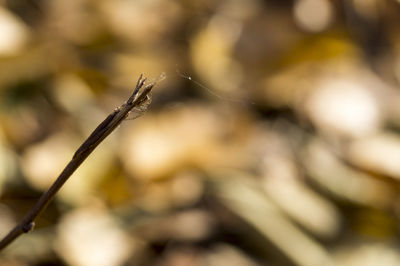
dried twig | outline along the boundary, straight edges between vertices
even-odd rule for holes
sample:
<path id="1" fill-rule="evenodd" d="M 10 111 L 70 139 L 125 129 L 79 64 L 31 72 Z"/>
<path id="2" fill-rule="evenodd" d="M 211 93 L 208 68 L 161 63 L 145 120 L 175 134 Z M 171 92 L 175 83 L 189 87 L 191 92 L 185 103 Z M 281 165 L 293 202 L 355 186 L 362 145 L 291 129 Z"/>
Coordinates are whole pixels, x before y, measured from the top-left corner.
<path id="1" fill-rule="evenodd" d="M 26 215 L 19 224 L 17 224 L 0 242 L 0 251 L 10 244 L 14 240 L 19 236 L 32 230 L 35 224 L 34 221 L 44 210 L 52 200 L 55 195 L 67 180 L 98 145 L 124 120 L 129 114 L 131 110 L 138 110 L 143 111 L 147 106 L 151 100 L 151 92 L 155 82 L 145 86 L 146 79 L 141 75 L 135 88 L 132 94 L 124 104 L 117 108 L 101 123 L 97 127 L 78 149 L 71 160 L 64 169 L 48 190 L 43 194 L 32 208 Z"/>

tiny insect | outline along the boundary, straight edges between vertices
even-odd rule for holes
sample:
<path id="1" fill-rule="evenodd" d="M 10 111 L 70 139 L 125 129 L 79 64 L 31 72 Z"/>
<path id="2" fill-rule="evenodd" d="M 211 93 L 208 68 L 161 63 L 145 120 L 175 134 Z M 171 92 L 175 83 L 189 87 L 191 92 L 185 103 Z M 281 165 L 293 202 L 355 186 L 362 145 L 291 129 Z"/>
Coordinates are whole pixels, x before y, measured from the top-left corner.
<path id="1" fill-rule="evenodd" d="M 133 108 L 127 115 L 126 120 L 132 120 L 137 118 L 143 115 L 147 110 L 152 101 L 152 96 L 149 94 L 146 99 L 145 101 L 144 101 L 139 105 Z"/>
<path id="2" fill-rule="evenodd" d="M 137 106 L 132 109 L 127 115 L 126 120 L 133 120 L 143 115 L 147 110 L 152 101 L 152 96 L 150 92 L 146 97 L 146 99 Z M 162 72 L 160 76 L 157 78 L 151 81 L 149 86 L 152 86 L 152 84 L 155 84 L 165 79 L 167 77 L 166 76 L 165 72 Z"/>

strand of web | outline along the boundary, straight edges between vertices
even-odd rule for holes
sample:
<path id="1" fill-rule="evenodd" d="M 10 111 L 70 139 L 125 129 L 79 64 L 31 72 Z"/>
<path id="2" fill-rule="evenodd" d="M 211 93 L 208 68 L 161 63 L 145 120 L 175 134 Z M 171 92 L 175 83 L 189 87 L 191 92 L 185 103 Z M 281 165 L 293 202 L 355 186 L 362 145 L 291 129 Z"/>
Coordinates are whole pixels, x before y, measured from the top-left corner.
<path id="1" fill-rule="evenodd" d="M 176 73 L 181 77 L 188 80 L 193 82 L 194 83 L 198 86 L 205 90 L 210 94 L 216 97 L 221 100 L 226 101 L 241 103 L 243 104 L 247 102 L 246 101 L 239 99 L 232 98 L 224 96 L 223 96 L 220 94 L 219 94 L 213 90 L 199 82 L 195 80 L 190 76 L 184 75 L 184 74 L 180 72 L 178 68 L 176 68 Z M 252 101 L 251 104 L 254 104 Z"/>

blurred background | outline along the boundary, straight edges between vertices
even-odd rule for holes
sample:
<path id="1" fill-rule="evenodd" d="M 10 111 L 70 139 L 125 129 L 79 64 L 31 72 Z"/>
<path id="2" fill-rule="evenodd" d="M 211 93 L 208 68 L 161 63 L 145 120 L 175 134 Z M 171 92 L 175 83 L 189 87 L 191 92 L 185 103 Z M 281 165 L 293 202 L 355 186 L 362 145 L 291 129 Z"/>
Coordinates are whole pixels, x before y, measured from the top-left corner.
<path id="1" fill-rule="evenodd" d="M 20 220 L 55 179 L 90 132 L 115 108 L 127 100 L 141 72 L 151 81 L 159 81 L 153 93 L 153 102 L 144 116 L 126 121 L 96 149 L 60 191 L 55 200 L 39 218 L 34 231 L 19 238 L 0 254 L 0 264 L 8 266 L 45 265 L 101 266 L 136 265 L 176 266 L 339 265 L 343 266 L 400 265 L 399 221 L 400 217 L 400 2 L 395 0 L 221 0 L 181 1 L 165 0 L 0 0 L 0 236 L 4 235 Z"/>

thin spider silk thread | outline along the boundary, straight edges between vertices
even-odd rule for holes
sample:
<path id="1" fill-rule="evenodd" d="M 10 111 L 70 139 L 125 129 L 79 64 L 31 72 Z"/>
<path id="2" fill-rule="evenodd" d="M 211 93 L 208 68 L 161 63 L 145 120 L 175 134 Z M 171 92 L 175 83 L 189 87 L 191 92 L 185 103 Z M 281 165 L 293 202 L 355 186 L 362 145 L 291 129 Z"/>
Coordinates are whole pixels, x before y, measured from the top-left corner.
<path id="1" fill-rule="evenodd" d="M 180 72 L 178 68 L 176 68 L 176 72 L 179 76 L 183 78 L 191 81 L 197 85 L 198 86 L 205 90 L 210 94 L 216 97 L 221 100 L 226 101 L 242 103 L 246 103 L 246 101 L 244 100 L 227 97 L 219 94 L 214 91 L 201 83 L 191 78 L 193 77 L 185 75 L 184 74 Z M 252 102 L 251 102 L 252 105 L 256 103 Z"/>

